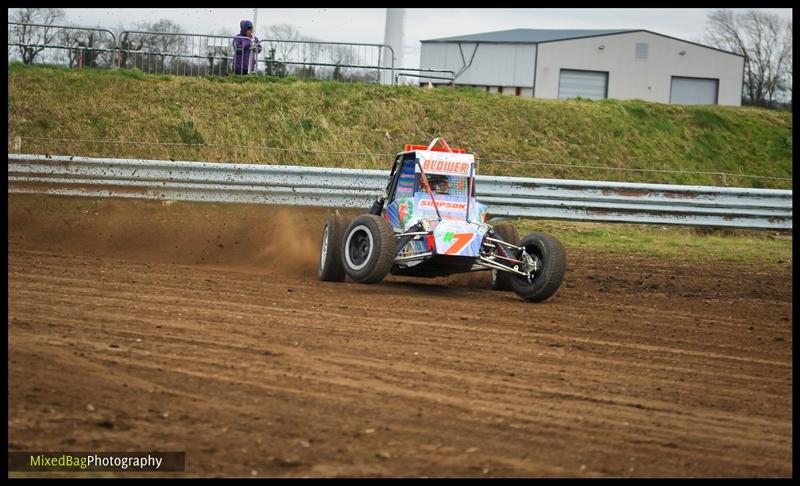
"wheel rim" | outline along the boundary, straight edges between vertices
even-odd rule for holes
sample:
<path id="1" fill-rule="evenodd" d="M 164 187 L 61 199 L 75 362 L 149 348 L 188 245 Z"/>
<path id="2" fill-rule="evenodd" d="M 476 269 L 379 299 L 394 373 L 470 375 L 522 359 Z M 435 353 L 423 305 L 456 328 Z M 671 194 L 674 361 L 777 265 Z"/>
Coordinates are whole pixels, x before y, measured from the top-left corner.
<path id="1" fill-rule="evenodd" d="M 531 284 L 539 275 L 543 268 L 543 259 L 541 250 L 537 245 L 525 246 L 525 251 L 524 260 L 529 267 L 528 270 L 529 276 L 525 279 Z"/>
<path id="2" fill-rule="evenodd" d="M 326 224 L 323 235 L 323 239 L 320 258 L 320 267 L 319 271 L 320 275 L 322 275 L 326 259 L 327 253 L 328 244 L 329 226 Z"/>
<path id="3" fill-rule="evenodd" d="M 349 233 L 345 246 L 345 257 L 348 267 L 354 270 L 360 270 L 366 266 L 373 252 L 374 244 L 373 237 L 368 228 L 364 225 L 359 225 Z"/>

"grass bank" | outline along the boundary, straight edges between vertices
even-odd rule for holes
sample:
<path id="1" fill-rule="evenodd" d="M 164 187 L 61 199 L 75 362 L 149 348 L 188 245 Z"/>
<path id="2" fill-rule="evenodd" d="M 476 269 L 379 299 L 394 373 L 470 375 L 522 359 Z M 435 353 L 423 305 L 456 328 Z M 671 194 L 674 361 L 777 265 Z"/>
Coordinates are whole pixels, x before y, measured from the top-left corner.
<path id="1" fill-rule="evenodd" d="M 427 90 L 416 87 L 397 87 L 323 81 L 236 76 L 206 78 L 147 75 L 138 71 L 86 69 L 81 70 L 9 64 L 8 81 L 8 145 L 11 152 L 252 163 L 267 163 L 387 169 L 391 156 L 408 143 L 425 143 L 438 135 L 478 156 L 482 174 L 755 187 L 790 188 L 792 181 L 716 175 L 722 173 L 791 179 L 792 173 L 792 114 L 747 107 L 669 105 L 639 101 L 544 100 L 489 94 L 472 88 Z"/>

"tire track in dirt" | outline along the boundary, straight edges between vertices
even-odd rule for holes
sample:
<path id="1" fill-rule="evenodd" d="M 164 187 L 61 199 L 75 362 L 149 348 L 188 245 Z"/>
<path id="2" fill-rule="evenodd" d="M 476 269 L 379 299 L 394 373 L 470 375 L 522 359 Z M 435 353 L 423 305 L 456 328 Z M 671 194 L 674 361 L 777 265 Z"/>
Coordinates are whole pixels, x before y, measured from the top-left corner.
<path id="1" fill-rule="evenodd" d="M 85 246 L 80 234 L 53 236 L 46 244 L 33 238 L 42 234 L 38 224 L 9 227 L 9 449 L 137 449 L 186 450 L 189 475 L 357 476 L 791 476 L 791 274 L 761 271 L 750 274 L 751 293 L 741 289 L 737 267 L 715 264 L 701 269 L 679 263 L 671 274 L 666 261 L 571 252 L 566 284 L 546 305 L 528 305 L 509 293 L 492 292 L 479 280 L 444 279 L 416 281 L 392 277 L 380 285 L 329 284 L 264 263 L 247 269 L 246 259 L 260 251 L 255 244 L 237 260 L 201 262 L 119 247 Z M 85 231 L 103 224 L 78 221 L 70 224 Z M 674 289 L 674 274 L 681 274 L 683 294 Z M 198 219 L 184 218 L 181 228 L 196 226 Z M 202 243 L 194 257 L 210 259 Z M 615 266 L 639 270 L 614 272 Z"/>

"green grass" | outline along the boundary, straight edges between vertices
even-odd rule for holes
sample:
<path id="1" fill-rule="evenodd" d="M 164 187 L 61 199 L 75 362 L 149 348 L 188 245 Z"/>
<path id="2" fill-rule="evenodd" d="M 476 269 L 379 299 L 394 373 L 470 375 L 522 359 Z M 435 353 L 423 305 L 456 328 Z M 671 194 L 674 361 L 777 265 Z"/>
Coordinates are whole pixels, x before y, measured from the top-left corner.
<path id="1" fill-rule="evenodd" d="M 792 237 L 790 232 L 758 231 L 731 229 L 713 229 L 669 226 L 608 223 L 516 220 L 512 222 L 517 226 L 521 236 L 535 231 L 548 233 L 559 239 L 567 249 L 584 249 L 618 254 L 662 257 L 678 259 L 691 262 L 712 260 L 736 263 L 754 263 L 774 268 L 792 269 Z"/>
<path id="2" fill-rule="evenodd" d="M 385 169 L 406 143 L 423 144 L 438 136 L 477 155 L 482 174 L 755 187 L 791 188 L 791 181 L 683 173 L 621 172 L 617 168 L 744 174 L 791 179 L 792 175 L 792 114 L 749 107 L 690 106 L 650 103 L 639 100 L 544 100 L 492 94 L 470 88 L 425 90 L 417 87 L 397 87 L 261 76 L 183 77 L 144 74 L 138 71 L 89 69 L 73 70 L 55 67 L 8 65 L 8 144 L 11 152 L 17 137 L 88 140 L 76 141 L 23 139 L 21 152 L 252 163 L 269 163 Z"/>

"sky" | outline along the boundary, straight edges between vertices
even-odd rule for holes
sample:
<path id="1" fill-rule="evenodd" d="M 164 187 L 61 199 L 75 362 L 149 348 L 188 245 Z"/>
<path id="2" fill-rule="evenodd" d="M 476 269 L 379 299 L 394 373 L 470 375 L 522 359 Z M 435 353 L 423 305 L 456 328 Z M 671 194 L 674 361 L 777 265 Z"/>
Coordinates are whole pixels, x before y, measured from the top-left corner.
<path id="1" fill-rule="evenodd" d="M 515 8 L 495 9 L 418 9 L 408 8 L 406 12 L 402 67 L 419 67 L 420 40 L 520 28 L 543 29 L 644 29 L 695 42 L 702 42 L 708 15 L 713 9 L 661 8 L 623 9 L 619 8 L 597 9 L 519 9 Z M 303 9 L 257 8 L 256 35 L 264 39 L 267 26 L 286 23 L 294 25 L 303 35 L 330 42 L 384 43 L 386 8 L 366 9 L 325 8 Z M 153 22 L 165 18 L 182 26 L 185 32 L 202 34 L 223 33 L 236 35 L 241 18 L 253 20 L 254 8 L 225 9 L 213 8 L 182 9 L 82 8 L 65 8 L 66 22 L 86 27 L 98 26 L 112 30 L 119 26 L 131 28 L 138 22 Z M 788 19 L 792 19 L 792 9 L 758 9 L 777 14 Z M 731 9 L 742 12 L 747 9 Z"/>

